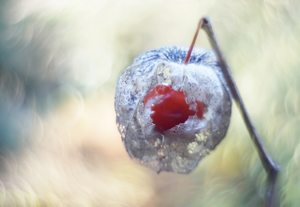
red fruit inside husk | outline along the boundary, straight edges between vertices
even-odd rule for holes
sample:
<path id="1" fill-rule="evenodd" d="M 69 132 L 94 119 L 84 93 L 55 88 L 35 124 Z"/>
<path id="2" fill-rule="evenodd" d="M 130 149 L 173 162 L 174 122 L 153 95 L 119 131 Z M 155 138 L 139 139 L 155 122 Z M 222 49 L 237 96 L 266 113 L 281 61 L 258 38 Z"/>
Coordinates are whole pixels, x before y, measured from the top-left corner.
<path id="1" fill-rule="evenodd" d="M 203 102 L 199 101 L 196 101 L 197 106 L 197 110 L 196 114 L 198 118 L 202 119 L 204 115 L 205 109 L 206 111 L 206 106 Z"/>
<path id="2" fill-rule="evenodd" d="M 197 111 L 190 110 L 188 103 L 186 101 L 186 97 L 183 91 L 178 91 L 174 90 L 171 86 L 163 85 L 158 85 L 148 92 L 144 99 L 144 105 L 150 100 L 154 98 L 158 98 L 155 102 L 151 107 L 152 112 L 151 116 L 153 123 L 158 131 L 162 132 L 172 128 L 178 124 L 183 123 L 187 120 L 189 116 L 192 116 L 196 114 L 198 118 L 203 118 L 206 106 L 203 102 L 197 100 Z"/>

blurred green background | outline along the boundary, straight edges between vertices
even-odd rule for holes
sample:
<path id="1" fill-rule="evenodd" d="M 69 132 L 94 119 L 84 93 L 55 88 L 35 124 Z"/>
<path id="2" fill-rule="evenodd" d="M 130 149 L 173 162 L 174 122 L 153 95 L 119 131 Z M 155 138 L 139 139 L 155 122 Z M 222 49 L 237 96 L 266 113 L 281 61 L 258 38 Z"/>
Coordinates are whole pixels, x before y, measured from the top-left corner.
<path id="1" fill-rule="evenodd" d="M 130 159 L 126 153 L 115 124 L 115 115 L 113 106 L 115 85 L 118 76 L 125 67 L 130 64 L 135 56 L 146 50 L 169 45 L 175 45 L 188 47 L 200 17 L 205 15 L 210 17 L 219 40 L 250 114 L 269 151 L 282 167 L 278 188 L 281 202 L 279 206 L 299 206 L 300 190 L 300 107 L 300 62 L 299 58 L 300 52 L 300 2 L 296 0 L 255 0 L 251 1 L 215 0 L 175 0 L 171 1 L 145 0 L 92 0 L 88 1 L 72 0 L 0 0 L 0 206 L 69 206 L 138 207 L 194 207 L 205 206 L 240 207 L 263 206 L 266 176 L 240 115 L 234 105 L 232 119 L 227 138 L 206 158 L 200 162 L 196 170 L 188 175 L 178 175 L 170 173 L 157 174 Z M 209 48 L 206 36 L 201 31 L 197 46 Z"/>

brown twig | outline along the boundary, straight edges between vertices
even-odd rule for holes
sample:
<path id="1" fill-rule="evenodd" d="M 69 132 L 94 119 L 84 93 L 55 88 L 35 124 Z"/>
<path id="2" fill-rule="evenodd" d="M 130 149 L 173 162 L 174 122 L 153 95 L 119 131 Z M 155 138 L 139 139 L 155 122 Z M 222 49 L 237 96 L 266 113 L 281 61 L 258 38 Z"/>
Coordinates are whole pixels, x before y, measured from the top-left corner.
<path id="1" fill-rule="evenodd" d="M 265 207 L 274 207 L 279 205 L 279 200 L 275 193 L 277 177 L 279 172 L 279 167 L 271 157 L 266 150 L 262 142 L 261 138 L 258 134 L 249 116 L 239 92 L 235 82 L 231 74 L 230 69 L 217 42 L 215 35 L 210 22 L 208 18 L 204 18 L 200 19 L 195 36 L 194 35 L 193 41 L 190 48 L 191 51 L 194 45 L 200 28 L 202 28 L 206 33 L 208 35 L 209 41 L 218 59 L 225 80 L 241 114 L 247 128 L 258 153 L 263 166 L 268 176 L 267 181 L 266 202 Z M 189 60 L 189 56 L 187 55 L 185 62 Z"/>

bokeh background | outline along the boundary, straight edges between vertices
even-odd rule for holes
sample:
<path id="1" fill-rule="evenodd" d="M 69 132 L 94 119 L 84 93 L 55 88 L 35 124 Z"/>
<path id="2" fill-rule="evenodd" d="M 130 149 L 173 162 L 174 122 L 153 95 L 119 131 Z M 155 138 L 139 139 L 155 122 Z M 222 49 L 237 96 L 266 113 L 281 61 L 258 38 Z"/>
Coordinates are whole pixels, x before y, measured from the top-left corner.
<path id="1" fill-rule="evenodd" d="M 118 207 L 194 207 L 205 206 L 240 207 L 263 206 L 266 175 L 240 116 L 234 105 L 231 125 L 226 138 L 189 176 L 166 173 L 157 174 L 133 161 L 127 155 L 116 127 L 114 108 L 114 91 L 117 77 L 132 61 L 135 56 L 146 50 L 169 45 L 175 45 L 188 47 L 200 17 L 206 15 L 210 17 L 223 50 L 232 68 L 233 73 L 250 114 L 269 151 L 282 167 L 279 183 L 280 206 L 299 206 L 300 190 L 300 59 L 300 23 L 300 0 L 261 0 L 245 1 L 223 0 L 165 0 L 89 0 L 0 0 L 0 206 L 83 206 Z M 201 31 L 197 46 L 210 48 L 206 37 Z"/>

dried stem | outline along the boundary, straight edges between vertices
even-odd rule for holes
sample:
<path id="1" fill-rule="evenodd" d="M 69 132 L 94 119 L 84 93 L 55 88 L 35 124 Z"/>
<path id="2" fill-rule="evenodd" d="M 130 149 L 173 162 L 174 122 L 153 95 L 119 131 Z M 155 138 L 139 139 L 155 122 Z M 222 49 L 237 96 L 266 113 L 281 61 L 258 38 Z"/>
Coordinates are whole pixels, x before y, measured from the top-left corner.
<path id="1" fill-rule="evenodd" d="M 213 49 L 216 54 L 226 82 L 233 97 L 241 114 L 247 128 L 258 153 L 263 166 L 266 172 L 268 177 L 267 181 L 266 202 L 266 207 L 273 207 L 278 206 L 279 202 L 275 189 L 277 177 L 279 172 L 279 167 L 271 157 L 264 146 L 261 139 L 251 121 L 235 82 L 231 74 L 230 69 L 216 40 L 215 35 L 210 22 L 207 18 L 202 18 L 199 22 L 198 28 L 201 27 L 205 31 L 208 36 L 211 45 Z"/>
<path id="2" fill-rule="evenodd" d="M 202 28 L 203 22 L 204 21 L 200 20 L 195 33 L 191 44 L 188 51 L 184 61 L 184 64 L 188 64 L 189 60 L 190 60 L 191 54 L 193 49 L 199 33 L 199 30 Z"/>

